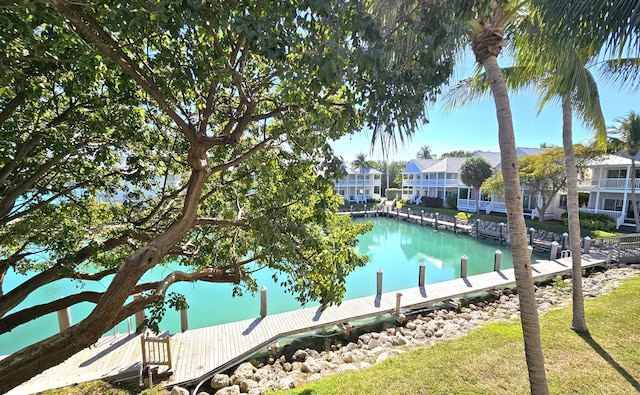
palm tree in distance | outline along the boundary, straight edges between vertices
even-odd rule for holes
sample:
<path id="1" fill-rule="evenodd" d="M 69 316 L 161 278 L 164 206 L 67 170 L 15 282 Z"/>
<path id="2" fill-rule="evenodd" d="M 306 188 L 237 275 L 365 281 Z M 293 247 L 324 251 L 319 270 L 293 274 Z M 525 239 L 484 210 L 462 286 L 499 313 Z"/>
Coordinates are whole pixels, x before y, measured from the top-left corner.
<path id="1" fill-rule="evenodd" d="M 359 153 L 355 159 L 352 163 L 352 167 L 360 173 L 362 174 L 362 200 L 366 201 L 365 194 L 365 175 L 371 167 L 371 162 L 367 160 L 365 153 Z M 360 198 L 357 199 L 360 200 Z"/>
<path id="2" fill-rule="evenodd" d="M 434 157 L 433 153 L 431 151 L 430 147 L 427 145 L 423 145 L 418 152 L 416 156 L 417 159 L 433 159 Z"/>
<path id="3" fill-rule="evenodd" d="M 636 166 L 635 157 L 640 151 L 640 115 L 631 110 L 624 118 L 615 120 L 621 124 L 614 132 L 619 136 L 613 140 L 613 144 L 617 145 L 629 155 L 631 160 L 631 204 L 636 228 L 636 232 L 640 232 L 640 221 L 636 196 Z"/>

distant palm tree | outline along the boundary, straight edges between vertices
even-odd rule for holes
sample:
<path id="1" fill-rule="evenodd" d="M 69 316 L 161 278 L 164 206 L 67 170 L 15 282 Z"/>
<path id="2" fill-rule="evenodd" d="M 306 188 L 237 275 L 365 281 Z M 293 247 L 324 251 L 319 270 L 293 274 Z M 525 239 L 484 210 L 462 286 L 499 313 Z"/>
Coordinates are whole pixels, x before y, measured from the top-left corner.
<path id="1" fill-rule="evenodd" d="M 365 179 L 364 175 L 371 167 L 371 162 L 367 160 L 365 153 L 359 153 L 356 157 L 352 163 L 352 167 L 356 170 L 360 170 L 359 171 L 362 175 L 362 183 L 363 185 L 362 194 L 365 195 Z"/>
<path id="2" fill-rule="evenodd" d="M 630 111 L 625 118 L 616 120 L 621 123 L 619 127 L 616 131 L 619 137 L 616 139 L 618 144 L 631 158 L 631 193 L 632 207 L 636 228 L 636 232 L 640 232 L 640 220 L 638 211 L 638 207 L 636 199 L 636 192 L 635 188 L 636 182 L 636 168 L 635 157 L 640 151 L 640 114 Z"/>
<path id="3" fill-rule="evenodd" d="M 434 157 L 433 153 L 431 151 L 429 145 L 425 145 L 421 147 L 416 156 L 417 159 L 433 159 Z"/>

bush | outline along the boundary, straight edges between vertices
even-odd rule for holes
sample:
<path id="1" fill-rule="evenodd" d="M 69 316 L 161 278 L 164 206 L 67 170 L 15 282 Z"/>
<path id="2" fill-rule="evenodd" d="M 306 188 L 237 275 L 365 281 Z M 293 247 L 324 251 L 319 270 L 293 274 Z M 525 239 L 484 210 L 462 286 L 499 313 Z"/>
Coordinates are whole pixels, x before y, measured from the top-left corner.
<path id="1" fill-rule="evenodd" d="M 447 207 L 453 210 L 457 210 L 457 193 L 453 193 L 455 194 L 451 194 L 448 196 L 446 198 Z"/>
<path id="2" fill-rule="evenodd" d="M 443 206 L 443 200 L 442 198 L 434 197 L 427 197 L 423 196 L 420 204 L 425 207 L 436 208 L 442 208 Z"/>
<path id="3" fill-rule="evenodd" d="M 402 189 L 396 188 L 387 188 L 385 191 L 385 196 L 387 200 L 400 199 L 402 198 Z"/>
<path id="4" fill-rule="evenodd" d="M 579 213 L 580 226 L 581 228 L 606 231 L 614 230 L 616 226 L 615 220 L 611 217 L 605 214 L 583 213 Z M 565 225 L 568 225 L 568 213 L 566 212 L 562 214 L 562 220 Z"/>

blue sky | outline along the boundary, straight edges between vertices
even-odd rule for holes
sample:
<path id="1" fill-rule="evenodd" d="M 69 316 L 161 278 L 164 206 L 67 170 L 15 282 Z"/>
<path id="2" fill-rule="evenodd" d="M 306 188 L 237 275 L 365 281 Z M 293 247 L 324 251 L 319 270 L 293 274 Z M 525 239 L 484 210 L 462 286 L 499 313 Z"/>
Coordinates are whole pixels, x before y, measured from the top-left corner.
<path id="1" fill-rule="evenodd" d="M 415 158 L 418 151 L 423 145 L 428 145 L 437 157 L 446 152 L 460 149 L 471 151 L 481 150 L 499 152 L 497 132 L 498 128 L 493 100 L 491 97 L 445 114 L 441 100 L 427 110 L 429 123 L 420 127 L 413 137 L 411 141 L 402 145 L 398 142 L 397 150 L 389 154 L 389 160 L 409 160 Z M 530 92 L 510 96 L 517 147 L 539 147 L 541 142 L 561 146 L 562 121 L 559 103 L 549 103 L 537 117 L 537 97 L 532 89 Z M 629 111 L 640 112 L 640 93 L 617 88 L 611 84 L 604 82 L 598 76 L 600 98 L 607 126 L 616 125 L 615 119 L 623 118 Z M 372 160 L 383 160 L 381 150 L 377 146 L 374 152 L 370 154 L 370 133 L 363 131 L 351 136 L 347 136 L 331 144 L 337 154 L 347 161 L 353 160 L 358 153 L 363 152 Z M 574 118 L 573 129 L 574 143 L 587 142 L 593 137 L 593 132 L 585 128 L 579 119 Z M 467 61 L 463 70 L 456 71 L 456 78 L 461 79 L 472 75 L 472 68 Z"/>

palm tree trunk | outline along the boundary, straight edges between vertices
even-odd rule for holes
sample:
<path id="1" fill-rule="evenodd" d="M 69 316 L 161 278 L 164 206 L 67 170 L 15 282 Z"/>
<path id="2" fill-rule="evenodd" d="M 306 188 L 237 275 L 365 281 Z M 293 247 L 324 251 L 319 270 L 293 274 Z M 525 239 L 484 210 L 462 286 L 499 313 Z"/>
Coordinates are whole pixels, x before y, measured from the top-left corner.
<path id="1" fill-rule="evenodd" d="M 637 204 L 636 198 L 635 187 L 636 178 L 635 175 L 636 171 L 635 160 L 636 151 L 631 157 L 631 182 L 632 180 L 631 187 L 631 191 L 632 207 L 634 216 L 634 220 L 636 225 L 636 232 L 640 232 L 640 222 Z"/>
<path id="2" fill-rule="evenodd" d="M 577 183 L 577 169 L 572 140 L 572 106 L 568 95 L 562 95 L 562 102 L 563 130 L 562 132 L 567 182 L 567 208 L 569 224 L 570 245 L 572 261 L 572 282 L 573 312 L 571 328 L 578 332 L 587 333 L 588 329 L 586 323 L 584 309 L 584 299 L 582 285 L 582 276 L 580 238 L 579 207 L 579 203 Z"/>
<path id="3" fill-rule="evenodd" d="M 514 271 L 520 306 L 526 360 L 528 369 L 531 394 L 548 394 L 548 390 L 537 309 L 531 263 L 529 253 L 523 209 L 523 204 L 519 178 L 515 139 L 512 118 L 506 84 L 501 70 L 495 56 L 487 56 L 482 63 L 489 81 L 495 103 L 499 129 L 499 139 L 504 185 L 505 202 L 507 210 L 509 232 L 511 241 Z"/>

